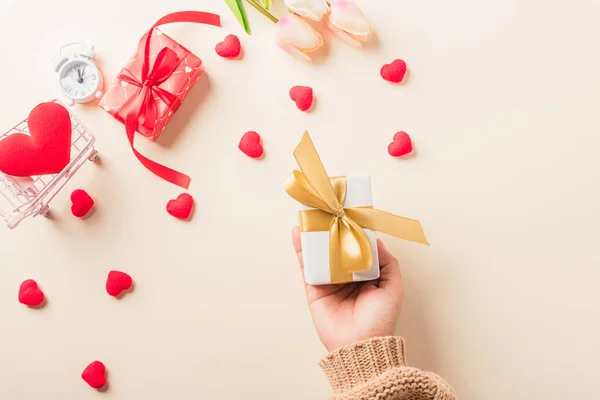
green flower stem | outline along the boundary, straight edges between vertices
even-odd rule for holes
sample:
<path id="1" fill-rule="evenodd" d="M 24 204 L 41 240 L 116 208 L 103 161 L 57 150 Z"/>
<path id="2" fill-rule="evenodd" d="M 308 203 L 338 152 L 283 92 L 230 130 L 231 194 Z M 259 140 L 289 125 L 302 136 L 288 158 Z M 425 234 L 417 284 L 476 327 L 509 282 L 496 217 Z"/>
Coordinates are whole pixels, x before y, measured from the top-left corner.
<path id="1" fill-rule="evenodd" d="M 256 9 L 262 14 L 268 18 L 274 23 L 278 23 L 279 20 L 268 11 L 262 6 L 254 0 L 246 0 L 250 5 Z"/>

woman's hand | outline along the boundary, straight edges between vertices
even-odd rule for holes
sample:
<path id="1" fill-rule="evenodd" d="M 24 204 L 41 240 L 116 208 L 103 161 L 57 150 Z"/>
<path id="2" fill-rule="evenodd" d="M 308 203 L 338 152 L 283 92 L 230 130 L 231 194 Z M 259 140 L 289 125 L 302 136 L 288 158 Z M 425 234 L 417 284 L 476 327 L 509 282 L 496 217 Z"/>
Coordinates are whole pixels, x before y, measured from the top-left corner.
<path id="1" fill-rule="evenodd" d="M 404 293 L 398 261 L 387 250 L 379 239 L 377 240 L 381 275 L 379 280 L 338 285 L 332 285 L 314 286 L 305 284 L 307 298 L 309 307 L 316 330 L 327 350 L 331 351 L 355 342 L 379 336 L 390 336 L 394 334 L 396 324 L 402 305 Z M 292 233 L 292 240 L 304 277 L 304 269 L 299 228 L 295 227 Z"/>

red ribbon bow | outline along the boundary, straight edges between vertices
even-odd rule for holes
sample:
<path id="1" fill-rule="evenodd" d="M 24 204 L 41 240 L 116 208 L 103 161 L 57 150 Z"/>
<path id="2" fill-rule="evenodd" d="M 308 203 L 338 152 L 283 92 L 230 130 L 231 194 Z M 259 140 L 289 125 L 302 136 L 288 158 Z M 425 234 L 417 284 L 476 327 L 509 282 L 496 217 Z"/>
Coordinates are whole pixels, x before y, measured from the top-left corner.
<path id="1" fill-rule="evenodd" d="M 137 87 L 139 90 L 137 94 L 131 97 L 132 103 L 129 107 L 132 112 L 139 111 L 138 119 L 140 123 L 152 128 L 156 122 L 158 113 L 155 97 L 160 98 L 171 110 L 176 111 L 181 104 L 181 100 L 174 94 L 160 87 L 160 85 L 169 79 L 177 68 L 180 62 L 175 52 L 168 48 L 163 48 L 159 53 L 156 59 L 152 70 L 144 76 L 144 71 L 142 71 L 142 76 L 140 81 L 129 71 L 125 70 L 117 77 L 122 81 Z"/>
<path id="2" fill-rule="evenodd" d="M 126 104 L 127 110 L 125 121 L 127 137 L 134 154 L 143 165 L 149 170 L 160 177 L 170 182 L 187 189 L 190 183 L 190 177 L 147 158 L 137 151 L 134 146 L 134 137 L 140 123 L 150 127 L 154 126 L 158 115 L 156 97 L 160 98 L 174 113 L 182 103 L 179 97 L 159 86 L 171 77 L 181 61 L 172 49 L 164 48 L 158 54 L 151 70 L 149 57 L 151 36 L 155 28 L 161 25 L 177 22 L 186 22 L 199 23 L 220 26 L 220 17 L 216 14 L 192 11 L 184 11 L 166 15 L 151 27 L 147 34 L 142 68 L 141 79 L 137 79 L 132 73 L 127 70 L 118 77 L 122 80 L 139 88 L 138 95 L 131 97 L 132 101 Z"/>

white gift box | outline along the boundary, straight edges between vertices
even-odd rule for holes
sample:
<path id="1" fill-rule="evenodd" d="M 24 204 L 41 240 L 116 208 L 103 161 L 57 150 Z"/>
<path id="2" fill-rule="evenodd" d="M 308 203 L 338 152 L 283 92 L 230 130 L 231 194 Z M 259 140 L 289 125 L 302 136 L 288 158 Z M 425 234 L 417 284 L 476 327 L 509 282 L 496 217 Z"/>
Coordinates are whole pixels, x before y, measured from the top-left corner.
<path id="1" fill-rule="evenodd" d="M 329 256 L 329 231 L 317 231 L 315 232 L 302 232 L 301 237 L 304 266 L 304 275 L 307 283 L 313 285 L 318 285 L 331 284 Z M 346 176 L 346 194 L 344 202 L 344 207 L 372 206 L 372 197 L 370 177 L 368 174 Z M 371 268 L 366 271 L 352 274 L 352 282 L 366 281 L 379 279 L 380 273 L 376 237 L 374 231 L 368 229 L 364 229 L 371 242 L 372 252 L 373 255 Z M 301 204 L 301 210 L 309 210 L 311 208 Z M 337 283 L 346 283 L 344 282 L 334 282 Z"/>

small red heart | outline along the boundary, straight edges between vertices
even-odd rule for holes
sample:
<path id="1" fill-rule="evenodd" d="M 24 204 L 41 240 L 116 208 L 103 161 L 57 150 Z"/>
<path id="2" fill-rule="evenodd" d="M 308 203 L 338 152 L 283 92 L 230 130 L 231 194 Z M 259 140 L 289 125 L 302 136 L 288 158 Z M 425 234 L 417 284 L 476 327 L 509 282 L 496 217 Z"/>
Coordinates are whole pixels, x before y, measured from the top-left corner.
<path id="1" fill-rule="evenodd" d="M 404 78 L 407 68 L 406 63 L 400 59 L 395 59 L 392 63 L 384 65 L 381 69 L 380 73 L 382 78 L 387 81 L 395 83 L 400 83 Z"/>
<path id="2" fill-rule="evenodd" d="M 179 219 L 185 220 L 189 218 L 192 212 L 194 205 L 194 200 L 192 196 L 187 193 L 182 193 L 175 199 L 169 200 L 166 207 L 168 213 L 173 216 Z"/>
<path id="3" fill-rule="evenodd" d="M 264 151 L 263 147 L 261 143 L 261 138 L 258 133 L 253 131 L 249 131 L 243 135 L 238 146 L 241 151 L 250 157 L 256 159 L 262 157 Z"/>
<path id="4" fill-rule="evenodd" d="M 94 201 L 92 197 L 85 191 L 81 189 L 76 189 L 78 190 L 73 191 L 70 198 L 72 203 L 71 210 L 72 214 L 76 217 L 81 218 L 85 217 L 87 215 L 94 205 Z"/>
<path id="5" fill-rule="evenodd" d="M 119 296 L 122 292 L 131 289 L 133 282 L 131 276 L 126 273 L 119 271 L 111 270 L 108 275 L 106 283 L 106 290 L 109 295 L 115 297 Z"/>
<path id="6" fill-rule="evenodd" d="M 241 51 L 241 44 L 238 37 L 235 35 L 231 34 L 226 36 L 224 40 L 216 45 L 215 49 L 217 54 L 222 57 L 227 58 L 234 58 L 239 56 Z"/>
<path id="7" fill-rule="evenodd" d="M 84 370 L 81 376 L 84 381 L 88 383 L 92 388 L 99 389 L 103 388 L 107 384 L 106 371 L 106 367 L 102 362 L 98 361 L 92 361 Z"/>
<path id="8" fill-rule="evenodd" d="M 311 87 L 301 86 L 295 86 L 290 89 L 289 94 L 290 98 L 295 102 L 297 107 L 302 111 L 306 111 L 310 109 L 313 103 L 313 90 Z"/>
<path id="9" fill-rule="evenodd" d="M 27 123 L 29 134 L 17 133 L 8 136 L 0 142 L 0 171 L 12 176 L 25 177 L 36 175 L 54 174 L 62 171 L 68 164 L 70 160 L 71 140 L 71 122 L 69 113 L 62 105 L 52 102 L 40 104 L 33 109 L 29 115 Z"/>
<path id="10" fill-rule="evenodd" d="M 405 131 L 401 131 L 394 134 L 393 142 L 389 144 L 388 148 L 388 152 L 391 156 L 398 157 L 408 154 L 413 150 L 412 142 L 410 137 Z"/>
<path id="11" fill-rule="evenodd" d="M 31 279 L 26 279 L 20 286 L 18 297 L 19 302 L 28 306 L 33 307 L 37 306 L 43 303 L 45 299 L 44 293 L 40 290 L 36 281 Z"/>

